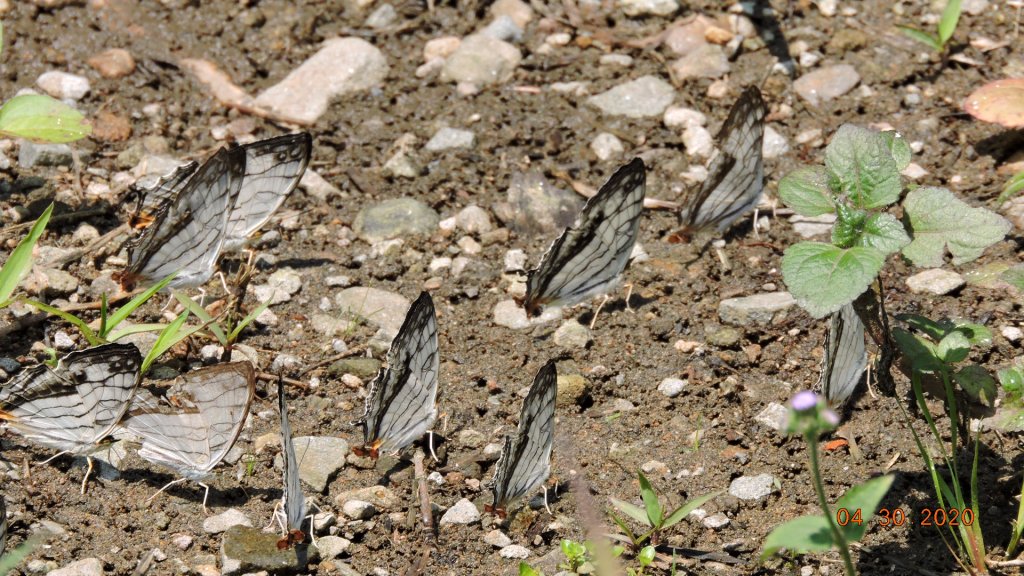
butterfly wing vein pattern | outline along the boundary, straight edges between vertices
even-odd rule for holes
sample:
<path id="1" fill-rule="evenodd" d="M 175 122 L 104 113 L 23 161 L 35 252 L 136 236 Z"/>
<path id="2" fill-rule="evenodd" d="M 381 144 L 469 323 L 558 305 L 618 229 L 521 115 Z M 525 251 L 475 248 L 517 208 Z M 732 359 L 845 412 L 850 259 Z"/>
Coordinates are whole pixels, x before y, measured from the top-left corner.
<path id="1" fill-rule="evenodd" d="M 300 531 L 306 512 L 305 502 L 299 479 L 297 459 L 289 421 L 283 383 L 279 383 L 279 401 L 284 467 L 284 507 L 288 531 Z"/>
<path id="2" fill-rule="evenodd" d="M 538 373 L 523 404 L 516 434 L 505 439 L 501 455 L 496 465 L 492 510 L 500 514 L 504 512 L 508 504 L 525 495 L 545 481 L 549 475 L 554 432 L 554 417 L 557 389 L 557 371 L 555 361 L 551 360 Z"/>
<path id="3" fill-rule="evenodd" d="M 530 316 L 538 315 L 541 307 L 548 305 L 572 305 L 604 292 L 616 282 L 628 263 L 630 254 L 637 238 L 645 194 L 646 172 L 643 160 L 636 158 L 618 170 L 586 204 L 572 227 L 566 229 L 553 243 L 536 269 L 529 273 L 524 306 Z"/>
<path id="4" fill-rule="evenodd" d="M 832 315 L 825 343 L 825 353 L 819 385 L 829 404 L 835 407 L 842 406 L 853 394 L 867 366 L 867 356 L 865 344 L 865 327 L 851 304 L 848 304 Z"/>
<path id="5" fill-rule="evenodd" d="M 364 427 L 364 449 L 373 454 L 381 451 L 392 452 L 400 450 L 420 437 L 430 428 L 437 416 L 436 401 L 439 365 L 435 309 L 430 295 L 424 291 L 411 307 L 387 354 L 387 368 L 382 370 L 374 381 L 367 397 L 366 411 L 360 422 Z"/>

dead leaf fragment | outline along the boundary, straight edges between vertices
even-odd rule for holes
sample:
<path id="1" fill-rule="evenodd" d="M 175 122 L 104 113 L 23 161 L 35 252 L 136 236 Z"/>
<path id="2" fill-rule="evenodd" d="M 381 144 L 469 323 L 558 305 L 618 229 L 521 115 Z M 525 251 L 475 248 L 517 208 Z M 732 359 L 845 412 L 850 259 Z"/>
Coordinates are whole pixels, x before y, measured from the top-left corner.
<path id="1" fill-rule="evenodd" d="M 1019 128 L 1024 127 L 1024 78 L 1012 78 L 997 80 L 985 85 L 973 92 L 963 103 L 963 108 L 966 112 L 982 121 L 996 123 L 1008 128 Z"/>

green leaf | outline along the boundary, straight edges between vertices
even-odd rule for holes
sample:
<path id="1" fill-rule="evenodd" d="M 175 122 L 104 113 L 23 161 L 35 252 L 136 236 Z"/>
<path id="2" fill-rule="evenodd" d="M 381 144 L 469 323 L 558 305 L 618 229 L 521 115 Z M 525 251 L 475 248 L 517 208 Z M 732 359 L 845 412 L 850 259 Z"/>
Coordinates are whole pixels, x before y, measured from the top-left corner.
<path id="1" fill-rule="evenodd" d="M 638 555 L 638 560 L 641 566 L 644 567 L 651 565 L 655 558 L 656 554 L 656 550 L 654 546 L 647 545 L 643 548 Z"/>
<path id="2" fill-rule="evenodd" d="M 941 339 L 936 347 L 936 355 L 944 362 L 948 364 L 954 364 L 962 361 L 966 359 L 970 352 L 970 342 L 964 334 L 958 331 L 952 331 Z"/>
<path id="3" fill-rule="evenodd" d="M 47 537 L 38 533 L 35 533 L 15 549 L 4 552 L 0 559 L 0 575 L 4 575 L 19 565 L 35 549 L 46 543 Z"/>
<path id="4" fill-rule="evenodd" d="M 940 46 L 944 47 L 947 42 L 952 38 L 959 20 L 961 13 L 961 0 L 948 0 L 940 20 L 938 27 L 938 37 Z"/>
<path id="5" fill-rule="evenodd" d="M 182 306 L 193 314 L 204 324 L 208 326 L 215 337 L 222 346 L 228 346 L 228 340 L 219 324 L 215 319 L 211 316 L 197 303 L 186 295 L 176 290 L 171 292 Z"/>
<path id="6" fill-rule="evenodd" d="M 782 263 L 782 270 L 787 287 L 802 307 L 815 318 L 821 318 L 835 311 L 853 300 L 867 289 L 880 270 L 885 258 L 884 254 L 873 248 L 863 247 L 839 248 L 830 244 L 814 242 L 802 242 L 791 246 L 785 252 Z"/>
<path id="7" fill-rule="evenodd" d="M 252 311 L 236 326 L 228 333 L 227 338 L 228 342 L 231 343 L 235 342 L 239 334 L 261 314 L 269 307 L 271 301 L 266 301 Z"/>
<path id="8" fill-rule="evenodd" d="M 89 135 L 92 129 L 81 113 L 60 101 L 44 95 L 27 94 L 13 97 L 0 108 L 0 133 L 15 137 L 19 137 L 41 142 L 64 143 L 79 140 Z"/>
<path id="9" fill-rule="evenodd" d="M 53 210 L 53 204 L 50 204 L 31 228 L 27 236 L 20 241 L 0 270 L 0 307 L 6 306 L 9 302 L 11 296 L 32 265 L 32 253 L 48 222 Z"/>
<path id="10" fill-rule="evenodd" d="M 661 528 L 663 521 L 663 511 L 658 498 L 657 494 L 642 471 L 638 471 L 638 476 L 641 494 L 645 507 L 647 516 L 652 527 L 657 528 Z"/>
<path id="11" fill-rule="evenodd" d="M 858 485 L 852 487 L 836 502 L 835 509 L 844 508 L 850 511 L 859 510 L 863 521 L 859 524 L 850 521 L 846 526 L 839 526 L 848 542 L 855 542 L 861 539 L 868 527 L 868 522 L 877 511 L 880 504 L 893 483 L 895 476 L 890 474 L 871 479 Z"/>
<path id="12" fill-rule="evenodd" d="M 524 562 L 520 562 L 518 569 L 519 576 L 543 576 L 543 573 L 534 568 L 528 564 Z"/>
<path id="13" fill-rule="evenodd" d="M 976 364 L 969 364 L 952 375 L 954 379 L 973 400 L 983 405 L 990 407 L 994 407 L 997 394 L 997 382 L 985 368 Z"/>
<path id="14" fill-rule="evenodd" d="M 825 163 L 833 189 L 847 196 L 855 207 L 863 209 L 883 207 L 898 201 L 901 190 L 899 170 L 885 139 L 880 133 L 846 123 L 838 129 L 825 151 Z"/>
<path id="15" fill-rule="evenodd" d="M 49 305 L 27 298 L 21 300 L 29 305 L 49 314 L 56 316 L 78 328 L 91 346 L 96 346 L 104 343 L 104 340 L 97 335 L 87 324 L 85 321 L 70 313 Z"/>
<path id="16" fill-rule="evenodd" d="M 110 332 L 106 339 L 110 342 L 115 342 L 129 335 L 147 332 L 158 332 L 164 329 L 167 325 L 156 323 L 145 323 L 143 324 L 131 324 L 119 330 Z"/>
<path id="17" fill-rule="evenodd" d="M 1006 184 L 1003 191 L 997 199 L 996 203 L 999 207 L 1012 197 L 1024 190 L 1024 172 L 1020 172 L 1010 178 Z M 781 182 L 780 184 L 780 193 L 781 191 Z"/>
<path id="18" fill-rule="evenodd" d="M 143 375 L 147 373 L 153 362 L 176 344 L 202 328 L 202 326 L 184 329 L 182 328 L 190 313 L 188 309 L 186 309 L 160 333 L 153 347 L 143 360 L 141 371 Z"/>
<path id="19" fill-rule="evenodd" d="M 623 520 L 613 513 L 609 511 L 609 514 L 616 525 L 625 533 L 629 540 L 634 546 L 637 546 L 643 542 L 637 539 L 635 534 Z M 646 522 L 646 516 L 644 521 Z"/>
<path id="20" fill-rule="evenodd" d="M 822 552 L 830 550 L 833 546 L 833 539 L 828 520 L 823 516 L 804 516 L 784 523 L 774 528 L 764 541 L 764 549 L 761 556 L 762 560 L 770 556 L 779 550 L 786 549 L 793 553 L 800 554 L 811 552 Z"/>
<path id="21" fill-rule="evenodd" d="M 723 490 L 698 497 L 687 502 L 668 515 L 663 524 L 663 528 L 668 528 L 678 523 L 685 517 L 708 501 L 722 494 Z"/>
<path id="22" fill-rule="evenodd" d="M 922 338 L 896 327 L 892 332 L 893 338 L 905 357 L 910 363 L 913 370 L 919 372 L 938 372 L 944 367 L 933 344 Z"/>
<path id="23" fill-rule="evenodd" d="M 166 286 L 177 275 L 177 271 L 162 280 L 158 283 L 132 298 L 129 302 L 122 306 L 109 317 L 105 330 L 101 335 L 105 338 L 115 327 L 126 319 L 136 310 Z"/>
<path id="24" fill-rule="evenodd" d="M 1006 219 L 984 208 L 970 206 L 959 199 L 946 189 L 934 187 L 923 187 L 910 191 L 904 203 L 904 209 L 913 239 L 911 243 L 903 249 L 903 254 L 916 265 L 922 267 L 936 267 L 941 266 L 945 247 L 953 254 L 953 264 L 961 264 L 978 258 L 987 247 L 1002 240 L 1011 229 L 1011 225 Z"/>
<path id="25" fill-rule="evenodd" d="M 786 175 L 779 183 L 778 191 L 780 199 L 790 208 L 801 215 L 810 217 L 835 212 L 835 203 L 828 187 L 827 170 L 821 166 L 806 166 L 793 171 Z"/>
<path id="26" fill-rule="evenodd" d="M 898 219 L 887 213 L 877 213 L 869 216 L 864 225 L 864 230 L 857 244 L 861 246 L 874 248 L 887 256 L 898 251 L 910 243 L 911 239 Z"/>
<path id="27" fill-rule="evenodd" d="M 909 145 L 904 137 L 898 132 L 894 130 L 880 132 L 896 164 L 897 169 L 902 172 L 910 163 L 912 156 L 912 152 Z"/>
<path id="28" fill-rule="evenodd" d="M 1024 291 L 1024 264 L 1019 264 L 1004 271 L 1000 276 L 1000 278 L 1012 285 L 1019 290 Z"/>
<path id="29" fill-rule="evenodd" d="M 997 376 L 1002 387 L 1005 393 L 1004 404 L 1010 404 L 1024 407 L 1024 380 L 1024 369 L 1020 366 L 1011 366 L 997 371 Z"/>
<path id="30" fill-rule="evenodd" d="M 650 522 L 647 515 L 646 511 L 638 506 L 615 498 L 610 498 L 613 506 L 635 520 L 645 525 L 650 526 Z"/>
<path id="31" fill-rule="evenodd" d="M 972 323 L 961 320 L 957 320 L 952 323 L 954 327 L 953 329 L 963 334 L 972 346 L 979 345 L 985 347 L 991 347 L 993 340 L 993 334 L 988 328 L 980 324 Z"/>
<path id="32" fill-rule="evenodd" d="M 938 37 L 930 33 L 919 30 L 915 28 L 904 26 L 896 26 L 906 36 L 921 43 L 926 45 L 934 51 L 938 52 L 942 50 L 942 45 L 940 42 Z"/>
<path id="33" fill-rule="evenodd" d="M 853 208 L 842 202 L 836 204 L 837 219 L 832 231 L 831 239 L 833 244 L 841 248 L 848 248 L 858 243 L 864 230 L 864 226 L 868 215 L 865 211 Z"/>

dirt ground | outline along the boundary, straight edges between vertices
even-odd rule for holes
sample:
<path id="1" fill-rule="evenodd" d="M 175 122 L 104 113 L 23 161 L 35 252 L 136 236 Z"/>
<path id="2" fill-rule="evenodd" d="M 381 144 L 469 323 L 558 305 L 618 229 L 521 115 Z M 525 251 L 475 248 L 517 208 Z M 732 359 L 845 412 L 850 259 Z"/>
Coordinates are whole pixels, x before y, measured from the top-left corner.
<path id="1" fill-rule="evenodd" d="M 322 299 L 335 297 L 325 278 L 345 274 L 355 284 L 415 297 L 433 275 L 426 266 L 434 256 L 449 256 L 456 237 L 437 234 L 408 241 L 419 253 L 364 259 L 371 247 L 363 241 L 341 242 L 360 209 L 389 198 L 416 197 L 448 218 L 472 203 L 488 209 L 504 199 L 512 176 L 533 165 L 598 187 L 621 161 L 599 162 L 588 147 L 599 132 L 614 132 L 648 162 L 648 196 L 679 202 L 690 188 L 678 177 L 690 163 L 678 134 L 654 119 L 609 118 L 567 96 L 512 88 L 587 80 L 592 94 L 648 73 L 668 79 L 665 48 L 614 48 L 635 59 L 625 70 L 598 65 L 605 44 L 572 43 L 549 55 L 534 52 L 550 31 L 636 40 L 662 31 L 676 18 L 627 18 L 618 9 L 575 30 L 557 21 L 531 23 L 520 46 L 525 56 L 512 81 L 466 98 L 450 84 L 416 78 L 425 41 L 444 35 L 466 36 L 488 23 L 487 4 L 401 5 L 394 29 L 376 33 L 362 26 L 367 13 L 337 0 L 91 1 L 44 9 L 20 0 L 4 15 L 3 94 L 6 98 L 52 68 L 89 76 L 93 91 L 78 105 L 90 119 L 105 111 L 130 122 L 131 137 L 120 141 L 85 140 L 75 146 L 86 158 L 82 182 L 110 182 L 122 152 L 148 138 L 161 137 L 173 156 L 200 157 L 219 146 L 210 128 L 248 117 L 222 107 L 173 63 L 184 56 L 215 61 L 252 94 L 274 84 L 334 36 L 362 36 L 384 52 L 392 69 L 382 89 L 344 98 L 308 130 L 314 135 L 313 168 L 342 192 L 323 203 L 299 190 L 283 206 L 300 220 L 269 253 L 276 267 L 293 267 L 305 278 L 301 292 L 273 309 L 280 326 L 247 332 L 243 342 L 259 351 L 264 372 L 278 352 L 299 356 L 302 369 L 332 356 L 331 337 L 316 333 L 308 322 Z M 438 309 L 441 353 L 441 413 L 448 460 L 427 467 L 444 470 L 475 452 L 452 440 L 470 428 L 495 443 L 517 422 L 521 390 L 550 357 L 567 356 L 559 371 L 582 373 L 588 388 L 580 402 L 559 405 L 553 475 L 562 480 L 583 474 L 598 508 L 607 508 L 609 496 L 638 502 L 637 469 L 653 460 L 664 464 L 648 474 L 665 499 L 673 503 L 727 488 L 735 477 L 773 474 L 779 489 L 755 504 L 724 494 L 704 507 L 729 517 L 729 525 L 715 530 L 689 519 L 669 531 L 668 544 L 733 556 L 736 564 L 685 561 L 692 573 L 840 573 L 836 553 L 758 563 L 763 538 L 780 522 L 816 511 L 804 445 L 753 420 L 771 402 L 781 403 L 817 382 L 825 324 L 794 308 L 770 326 L 744 326 L 738 343 L 719 348 L 706 339 L 721 330 L 719 301 L 784 288 L 779 264 L 784 249 L 799 239 L 783 216 L 756 237 L 747 218 L 726 235 L 727 269 L 714 254 L 663 240 L 677 225 L 673 213 L 647 211 L 639 238 L 651 258 L 625 272 L 637 296 L 629 312 L 620 291 L 605 308 L 586 348 L 566 350 L 552 341 L 558 322 L 519 331 L 493 325 L 492 312 L 510 284 L 501 274 L 506 250 L 524 248 L 534 266 L 552 237 L 519 237 L 485 246 L 467 272 L 431 290 Z M 713 133 L 743 85 L 762 82 L 772 127 L 788 139 L 793 150 L 766 164 L 768 194 L 795 165 L 821 159 L 822 147 L 795 144 L 797 134 L 819 128 L 826 137 L 843 123 L 890 124 L 924 148 L 913 160 L 929 173 L 917 183 L 947 186 L 974 205 L 991 205 L 1007 175 L 995 172 L 1021 142 L 960 112 L 959 103 L 979 84 L 1022 69 L 1016 9 L 994 0 L 979 16 L 964 15 L 952 50 L 980 61 L 980 67 L 918 56 L 925 49 L 897 34 L 894 23 L 918 24 L 927 1 L 839 3 L 856 14 L 827 17 L 807 2 L 773 2 L 780 17 L 754 20 L 761 30 L 777 29 L 789 43 L 801 40 L 833 62 L 854 64 L 872 96 L 851 94 L 811 109 L 795 94 L 790 76 L 770 73 L 772 48 L 741 51 L 728 78 L 730 97 L 708 99 L 709 80 L 690 80 L 677 88 L 676 103 L 705 112 Z M 134 458 L 119 480 L 96 480 L 85 497 L 77 492 L 83 469 L 64 456 L 1 485 L 12 520 L 9 550 L 46 519 L 68 531 L 29 556 L 63 565 L 80 558 L 100 557 L 108 574 L 131 574 L 139 560 L 156 546 L 169 556 L 148 573 L 178 573 L 173 558 L 193 567 L 220 550 L 220 537 L 202 530 L 201 488 L 186 484 L 146 505 L 145 498 L 173 476 Z M 857 482 L 888 471 L 898 478 L 883 505 L 917 512 L 937 505 L 908 426 L 925 429 L 917 416 L 908 424 L 897 405 L 910 405 L 906 382 L 898 381 L 897 395 L 864 394 L 846 416 L 846 430 L 864 454 L 859 460 L 844 448 L 823 454 L 826 488 L 832 501 Z M 911 294 L 903 283 L 914 267 L 893 257 L 883 273 L 889 311 L 964 318 L 992 327 L 996 342 L 973 359 L 994 371 L 1021 354 L 1021 342 L 1008 342 L 997 330 L 1024 320 L 1020 295 L 970 284 L 941 298 Z M 61 214 L 80 213 L 104 234 L 127 216 L 121 206 L 77 192 L 67 169 L 15 167 L 0 173 L 0 204 L 8 224 L 12 207 L 29 206 L 32 217 L 56 196 Z M 935 528 L 871 528 L 853 556 L 863 574 L 952 574 L 958 568 Z M 980 506 L 992 559 L 1003 560 L 1020 485 L 1021 439 L 989 432 L 982 437 Z M 337 435 L 356 443 L 362 431 L 344 424 L 362 415 L 363 398 L 324 366 L 302 377 L 321 379 L 316 389 L 289 391 L 295 435 Z M 307 574 L 333 574 L 343 560 L 361 574 L 401 574 L 420 555 L 422 534 L 380 516 L 337 561 L 308 566 Z M 256 454 L 252 475 L 240 461 L 213 482 L 211 511 L 237 507 L 258 523 L 267 521 L 280 494 L 275 444 Z M 486 523 L 441 529 L 423 574 L 508 574 L 517 564 L 483 541 Z M 414 180 L 392 180 L 380 171 L 397 139 L 409 132 L 426 141 L 440 125 L 465 126 L 475 113 L 476 147 L 429 156 L 427 170 Z M 580 504 L 570 491 L 546 511 L 523 513 L 506 532 L 539 559 L 565 538 L 583 539 Z M 275 385 L 261 380 L 241 450 L 254 454 L 253 439 L 277 430 Z M 84 61 L 108 47 L 126 47 L 139 62 L 136 72 L 120 80 L 102 79 Z M 373 470 L 345 466 L 316 501 L 332 512 L 337 493 L 379 483 L 388 464 Z M 42 356 L 31 346 L 64 325 L 54 320 L 8 335 L 0 354 L 29 362 Z M 17 471 L 52 455 L 8 433 L 0 439 L 6 466 Z M 433 502 L 446 508 L 465 496 L 481 504 L 490 497 L 462 481 L 431 487 Z M 1018 230 L 960 273 L 994 262 L 1020 263 L 1022 236 Z M 68 246 L 82 218 L 71 217 L 52 224 L 41 245 Z M 704 0 L 686 3 L 677 16 L 725 17 L 727 5 Z M 108 264 L 87 258 L 67 268 L 87 286 Z M 416 503 L 406 472 L 391 479 L 403 511 Z M 655 389 L 667 376 L 689 379 L 683 394 L 670 400 Z M 984 53 L 967 43 L 979 37 L 1010 40 L 1010 46 Z M 350 348 L 367 343 L 374 329 L 359 325 L 343 337 Z M 155 122 L 140 111 L 153 102 L 164 105 L 166 118 Z M 280 134 L 281 128 L 254 118 L 258 137 Z M 195 537 L 190 549 L 181 552 L 170 539 L 181 532 Z M 488 480 L 492 466 L 462 469 L 467 477 Z M 589 322 L 593 307 L 585 305 L 565 313 Z M 674 347 L 679 340 L 701 343 L 689 354 Z M 628 400 L 637 409 L 614 413 L 616 399 Z M 137 320 L 157 320 L 159 308 L 151 305 Z M 553 16 L 562 15 L 561 3 L 538 4 Z M 921 94 L 920 104 L 906 105 L 910 93 Z"/>

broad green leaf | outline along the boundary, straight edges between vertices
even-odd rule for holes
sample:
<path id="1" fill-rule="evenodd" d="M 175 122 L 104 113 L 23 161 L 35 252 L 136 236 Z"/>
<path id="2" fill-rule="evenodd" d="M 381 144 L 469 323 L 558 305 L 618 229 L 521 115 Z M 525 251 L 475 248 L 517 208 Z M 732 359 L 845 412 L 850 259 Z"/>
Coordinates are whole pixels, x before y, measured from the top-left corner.
<path id="1" fill-rule="evenodd" d="M 940 20 L 938 27 L 938 37 L 940 45 L 944 47 L 947 42 L 952 38 L 959 20 L 961 13 L 961 0 L 948 0 Z"/>
<path id="2" fill-rule="evenodd" d="M 0 575 L 4 575 L 18 566 L 35 549 L 46 543 L 47 537 L 50 533 L 45 531 L 41 533 L 35 533 L 15 549 L 5 551 L 0 558 Z"/>
<path id="3" fill-rule="evenodd" d="M 800 554 L 811 552 L 822 552 L 830 550 L 833 546 L 833 537 L 828 521 L 824 516 L 804 516 L 784 523 L 774 528 L 764 541 L 764 549 L 761 556 L 762 560 L 770 556 L 779 550 L 786 549 L 793 553 Z"/>
<path id="4" fill-rule="evenodd" d="M 970 352 L 970 343 L 966 336 L 961 332 L 957 331 L 952 331 L 941 339 L 936 347 L 936 355 L 947 364 L 954 364 L 962 361 L 966 359 Z"/>
<path id="5" fill-rule="evenodd" d="M 839 527 L 844 534 L 848 542 L 855 542 L 861 539 L 868 527 L 868 522 L 877 511 L 880 504 L 893 483 L 895 476 L 890 474 L 871 479 L 850 488 L 837 502 L 834 509 L 844 508 L 852 512 L 856 510 L 860 510 L 862 522 L 859 524 L 851 522 Z"/>
<path id="6" fill-rule="evenodd" d="M 922 372 L 937 372 L 942 370 L 943 366 L 935 350 L 935 346 L 926 340 L 902 329 L 897 328 L 892 331 L 892 335 L 896 343 L 915 371 Z"/>
<path id="7" fill-rule="evenodd" d="M 724 491 L 716 491 L 716 492 L 701 496 L 693 499 L 687 502 L 668 515 L 663 524 L 663 528 L 668 528 L 676 524 L 695 510 L 710 500 L 722 494 Z"/>
<path id="8" fill-rule="evenodd" d="M 987 247 L 1002 240 L 1011 229 L 1011 225 L 1006 219 L 984 208 L 970 206 L 959 199 L 946 189 L 934 187 L 923 187 L 910 191 L 904 203 L 904 209 L 913 239 L 911 243 L 903 249 L 903 254 L 916 265 L 922 267 L 937 267 L 942 264 L 945 247 L 952 253 L 954 264 L 961 264 L 978 258 Z"/>
<path id="9" fill-rule="evenodd" d="M 520 562 L 518 569 L 519 576 L 543 576 L 543 573 L 534 568 L 528 564 L 524 562 Z"/>
<path id="10" fill-rule="evenodd" d="M 887 256 L 898 251 L 909 244 L 911 240 L 900 221 L 890 214 L 886 213 L 877 213 L 869 216 L 864 225 L 864 231 L 859 240 L 859 245 L 862 246 L 875 248 Z"/>
<path id="11" fill-rule="evenodd" d="M 863 209 L 883 207 L 898 201 L 901 191 L 900 172 L 884 137 L 878 132 L 849 124 L 845 124 L 838 129 L 825 151 L 825 163 L 833 190 L 846 195 L 855 207 Z"/>
<path id="12" fill-rule="evenodd" d="M 650 524 L 646 511 L 642 508 L 633 504 L 614 498 L 610 498 L 613 506 L 630 517 L 643 524 L 649 526 Z"/>
<path id="13" fill-rule="evenodd" d="M 971 364 L 962 368 L 953 375 L 954 379 L 973 400 L 988 407 L 994 406 L 997 393 L 997 382 L 985 368 L 976 364 Z"/>
<path id="14" fill-rule="evenodd" d="M 833 244 L 841 248 L 848 248 L 859 243 L 868 214 L 867 212 L 849 206 L 841 202 L 836 205 L 837 219 L 832 231 L 831 239 Z"/>
<path id="15" fill-rule="evenodd" d="M 42 234 L 52 214 L 53 204 L 50 204 L 31 228 L 27 236 L 23 238 L 11 253 L 0 271 L 0 307 L 4 307 L 9 304 L 10 297 L 32 265 L 32 255 L 35 245 Z"/>
<path id="16" fill-rule="evenodd" d="M 865 247 L 839 248 L 828 243 L 802 242 L 789 247 L 785 252 L 782 262 L 782 270 L 787 287 L 799 304 L 815 318 L 821 318 L 837 310 L 854 299 L 866 290 L 877 275 L 885 259 L 884 254 L 872 248 Z"/>
<path id="17" fill-rule="evenodd" d="M 827 170 L 821 166 L 807 166 L 795 170 L 786 175 L 779 183 L 778 192 L 780 198 L 785 205 L 801 215 L 810 217 L 835 212 L 835 203 L 831 193 L 828 188 Z"/>
<path id="18" fill-rule="evenodd" d="M 892 130 L 880 132 L 896 164 L 897 169 L 902 172 L 910 163 L 912 156 L 912 152 L 909 145 L 904 137 L 897 131 Z"/>
<path id="19" fill-rule="evenodd" d="M 1014 196 L 1015 196 L 1024 190 L 1024 172 L 1020 172 L 1011 177 L 1007 182 L 1003 191 L 997 199 L 996 203 L 999 207 Z M 1022 115 L 1024 115 L 1024 103 L 1022 103 Z"/>
<path id="20" fill-rule="evenodd" d="M 972 346 L 979 345 L 985 347 L 991 347 L 993 340 L 993 336 L 991 330 L 980 324 L 972 323 L 961 320 L 952 321 L 953 329 L 963 334 Z"/>
<path id="21" fill-rule="evenodd" d="M 999 370 L 997 374 L 1000 384 L 1005 392 L 1004 403 L 1024 407 L 1024 372 L 1024 367 L 1018 366 L 1012 366 Z"/>
<path id="22" fill-rule="evenodd" d="M 934 51 L 938 52 L 942 50 L 942 45 L 939 41 L 938 37 L 930 33 L 919 30 L 915 28 L 904 26 L 896 26 L 906 36 L 921 43 L 926 45 Z"/>
<path id="23" fill-rule="evenodd" d="M 897 314 L 896 319 L 906 323 L 913 328 L 926 334 L 935 341 L 941 340 L 946 334 L 956 327 L 949 321 L 935 321 L 920 315 L 912 314 Z"/>
<path id="24" fill-rule="evenodd" d="M 1019 264 L 1004 271 L 1000 276 L 1005 281 L 1012 285 L 1019 290 L 1024 291 L 1024 264 Z"/>
<path id="25" fill-rule="evenodd" d="M 642 499 L 645 505 L 646 513 L 652 527 L 660 528 L 664 519 L 662 509 L 657 494 L 642 471 L 638 471 L 638 477 Z"/>
<path id="26" fill-rule="evenodd" d="M 13 97 L 0 108 L 0 133 L 10 136 L 45 142 L 58 143 L 72 142 L 88 136 L 92 129 L 81 113 L 60 101 L 44 95 L 28 94 Z"/>

